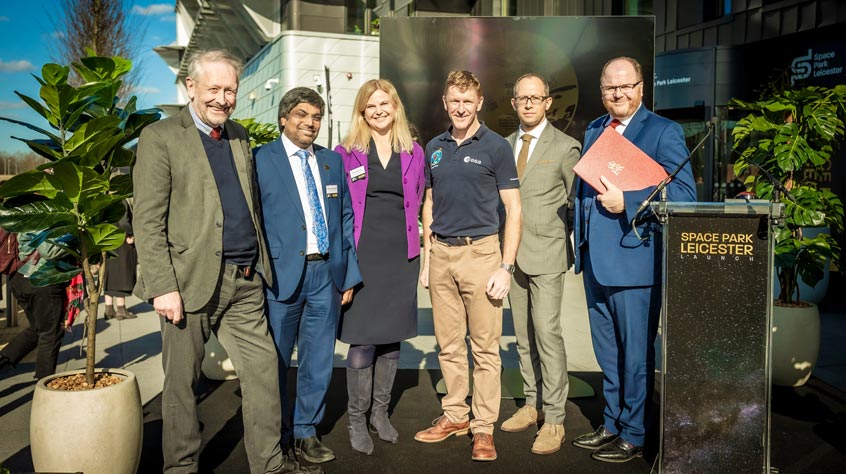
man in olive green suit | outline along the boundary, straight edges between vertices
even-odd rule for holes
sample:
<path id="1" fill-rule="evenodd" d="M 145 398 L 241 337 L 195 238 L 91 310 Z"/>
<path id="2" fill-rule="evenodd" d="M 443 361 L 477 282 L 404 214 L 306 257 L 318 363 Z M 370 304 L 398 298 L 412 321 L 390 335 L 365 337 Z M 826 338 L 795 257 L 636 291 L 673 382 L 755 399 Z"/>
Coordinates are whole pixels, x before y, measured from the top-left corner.
<path id="1" fill-rule="evenodd" d="M 567 363 L 560 318 L 565 273 L 572 263 L 572 250 L 569 243 L 567 224 L 568 202 L 574 179 L 573 167 L 580 158 L 580 143 L 552 126 L 545 117 L 552 103 L 547 82 L 536 74 L 526 74 L 516 80 L 512 105 L 520 120 L 520 129 L 506 138 L 514 149 L 520 183 L 520 194 L 523 205 L 523 236 L 518 250 L 509 299 L 511 306 L 526 404 L 500 426 L 503 431 L 514 432 L 525 430 L 545 419 L 530 450 L 536 454 L 550 454 L 559 450 L 564 438 L 563 424 L 568 390 Z"/>
<path id="2" fill-rule="evenodd" d="M 201 437 L 194 387 L 199 378 L 205 343 L 213 330 L 233 362 L 242 387 L 245 446 L 251 473 L 323 472 L 320 468 L 301 468 L 281 450 L 281 411 L 276 351 L 267 326 L 264 306 L 263 279 L 270 283 L 268 256 L 262 234 L 252 157 L 245 129 L 229 119 L 235 106 L 241 62 L 223 50 L 200 52 L 190 60 L 186 85 L 191 102 L 176 115 L 147 127 L 141 135 L 134 172 L 134 227 L 140 267 L 137 295 L 153 300 L 154 309 L 161 317 L 163 366 L 165 374 L 162 395 L 164 473 L 195 473 L 200 471 L 199 456 Z"/>

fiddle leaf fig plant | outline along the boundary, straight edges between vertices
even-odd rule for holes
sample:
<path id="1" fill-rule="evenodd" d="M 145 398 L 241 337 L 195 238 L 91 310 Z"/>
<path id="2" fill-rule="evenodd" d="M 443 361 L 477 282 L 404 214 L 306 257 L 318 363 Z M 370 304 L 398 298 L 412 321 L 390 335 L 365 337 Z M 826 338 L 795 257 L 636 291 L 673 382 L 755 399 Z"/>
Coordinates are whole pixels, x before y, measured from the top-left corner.
<path id="1" fill-rule="evenodd" d="M 830 172 L 833 154 L 846 135 L 844 124 L 846 120 L 846 84 L 831 88 L 812 86 L 781 91 L 755 102 L 746 102 L 734 99 L 729 104 L 748 113 L 739 120 L 733 131 L 734 148 L 740 154 L 733 167 L 737 177 L 749 173 L 744 183 L 760 198 L 783 202 L 785 206 L 784 226 L 775 234 L 775 266 L 781 290 L 776 303 L 783 305 L 802 304 L 799 292 L 799 278 L 813 288 L 823 277 L 827 260 L 836 261 L 840 259 L 841 248 L 832 234 L 843 235 L 843 203 L 836 194 L 819 186 L 816 177 Z M 822 233 L 812 238 L 803 235 L 803 227 L 829 227 L 832 233 Z"/>
<path id="2" fill-rule="evenodd" d="M 46 120 L 50 129 L 8 117 L 0 118 L 40 134 L 40 138 L 16 138 L 50 162 L 13 177 L 0 186 L 0 226 L 11 232 L 35 233 L 37 242 L 47 241 L 64 249 L 67 257 L 48 261 L 29 277 L 32 285 L 41 286 L 65 282 L 82 273 L 87 292 L 84 304 L 88 337 L 86 367 L 86 380 L 90 388 L 94 386 L 96 323 L 98 304 L 105 279 L 107 253 L 123 245 L 125 234 L 116 225 L 126 211 L 122 202 L 132 194 L 131 175 L 114 175 L 115 168 L 131 166 L 136 158 L 131 145 L 138 137 L 144 127 L 158 120 L 161 115 L 158 109 L 138 110 L 136 96 L 125 100 L 117 95 L 123 76 L 131 70 L 131 62 L 120 57 L 103 57 L 89 56 L 72 65 L 84 82 L 76 88 L 69 81 L 70 67 L 56 64 L 43 65 L 40 76 L 33 75 L 40 85 L 39 99 L 15 92 L 28 106 Z"/>

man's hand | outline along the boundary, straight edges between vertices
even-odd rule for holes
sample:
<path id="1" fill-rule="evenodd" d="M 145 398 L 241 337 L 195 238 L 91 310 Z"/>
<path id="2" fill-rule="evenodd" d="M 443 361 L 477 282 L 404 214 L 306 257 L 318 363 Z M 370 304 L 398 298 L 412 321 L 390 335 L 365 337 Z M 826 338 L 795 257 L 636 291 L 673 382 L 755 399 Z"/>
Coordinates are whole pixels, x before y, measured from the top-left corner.
<path id="1" fill-rule="evenodd" d="M 419 277 L 419 283 L 425 288 L 429 289 L 429 267 L 428 262 L 422 266 Z"/>
<path id="2" fill-rule="evenodd" d="M 167 318 L 171 322 L 175 325 L 180 323 L 183 318 L 183 304 L 179 291 L 175 291 L 153 298 L 153 305 L 156 313 Z"/>
<path id="3" fill-rule="evenodd" d="M 346 290 L 342 293 L 341 304 L 343 306 L 349 304 L 353 299 L 354 288 L 351 288 Z"/>
<path id="4" fill-rule="evenodd" d="M 606 188 L 606 192 L 598 194 L 597 199 L 603 206 L 607 210 L 612 213 L 618 214 L 624 212 L 625 208 L 625 203 L 622 190 L 617 187 L 604 176 L 600 176 L 600 181 Z"/>
<path id="5" fill-rule="evenodd" d="M 510 288 L 511 278 L 511 274 L 504 269 L 500 268 L 495 271 L 495 272 L 490 278 L 486 286 L 486 294 L 492 299 L 501 300 L 506 296 Z"/>

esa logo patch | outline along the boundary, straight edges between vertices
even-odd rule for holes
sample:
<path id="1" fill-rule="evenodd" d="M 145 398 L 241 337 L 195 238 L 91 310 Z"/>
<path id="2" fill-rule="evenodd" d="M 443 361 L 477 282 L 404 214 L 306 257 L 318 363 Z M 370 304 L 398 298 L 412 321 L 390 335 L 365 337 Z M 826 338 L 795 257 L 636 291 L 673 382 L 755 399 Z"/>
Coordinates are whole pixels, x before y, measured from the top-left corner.
<path id="1" fill-rule="evenodd" d="M 443 152 L 442 154 L 442 149 L 439 149 L 432 153 L 432 154 L 430 158 L 430 163 L 433 167 L 434 166 L 438 165 L 442 158 Z"/>
<path id="2" fill-rule="evenodd" d="M 466 163 L 473 163 L 477 165 L 481 165 L 482 164 L 481 160 L 476 159 L 469 156 L 465 156 L 462 160 Z"/>

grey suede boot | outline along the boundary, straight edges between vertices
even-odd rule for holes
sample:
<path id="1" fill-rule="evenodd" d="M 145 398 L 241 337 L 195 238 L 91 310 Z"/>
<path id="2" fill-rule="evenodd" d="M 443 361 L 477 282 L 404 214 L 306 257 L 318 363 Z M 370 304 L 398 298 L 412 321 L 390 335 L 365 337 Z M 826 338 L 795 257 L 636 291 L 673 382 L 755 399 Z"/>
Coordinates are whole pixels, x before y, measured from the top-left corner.
<path id="1" fill-rule="evenodd" d="M 374 445 L 367 428 L 366 415 L 371 397 L 372 379 L 372 366 L 362 369 L 346 369 L 348 395 L 349 432 L 351 445 L 354 450 L 367 455 L 373 454 Z"/>
<path id="2" fill-rule="evenodd" d="M 391 393 L 395 378 L 398 364 L 398 359 L 393 359 L 381 357 L 377 357 L 373 378 L 373 401 L 370 422 L 370 428 L 372 432 L 378 433 L 379 438 L 390 443 L 397 443 L 398 439 L 398 432 L 390 423 L 388 415 L 388 409 L 391 398 Z"/>

